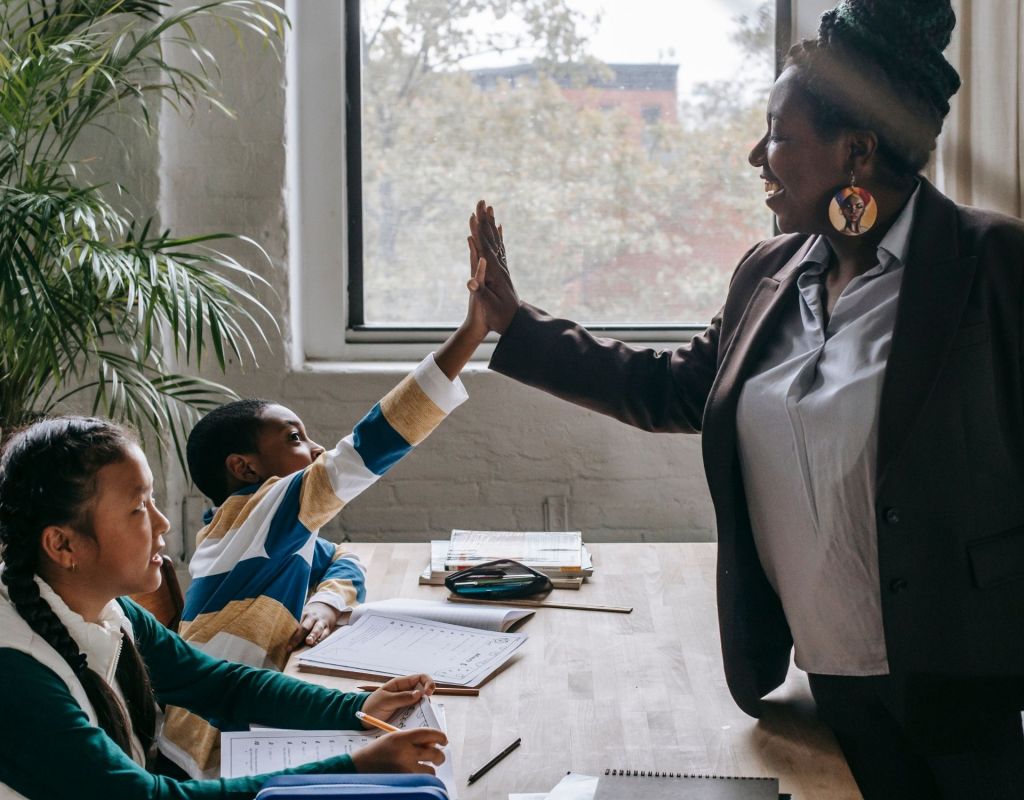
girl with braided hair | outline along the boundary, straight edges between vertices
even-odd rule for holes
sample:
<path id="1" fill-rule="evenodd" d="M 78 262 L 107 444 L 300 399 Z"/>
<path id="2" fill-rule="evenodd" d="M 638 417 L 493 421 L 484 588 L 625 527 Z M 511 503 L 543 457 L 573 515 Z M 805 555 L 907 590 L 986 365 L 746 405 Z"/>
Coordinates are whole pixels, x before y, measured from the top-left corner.
<path id="1" fill-rule="evenodd" d="M 249 722 L 287 728 L 352 729 L 363 727 L 353 715 L 360 709 L 383 718 L 433 692 L 433 681 L 423 674 L 394 679 L 372 694 L 335 692 L 277 673 L 213 659 L 185 643 L 124 595 L 155 591 L 161 583 L 160 556 L 169 522 L 154 504 L 150 467 L 131 433 L 111 423 L 94 418 L 68 417 L 40 421 L 10 438 L 0 459 L 0 687 L 0 798 L 107 800 L 117 798 L 252 798 L 270 775 L 203 781 L 180 781 L 148 771 L 159 714 L 157 704 L 172 704 L 243 727 Z M 289 773 L 424 772 L 443 760 L 444 734 L 436 730 L 416 729 L 384 735 L 362 750 L 283 771 Z"/>
<path id="2" fill-rule="evenodd" d="M 818 37 L 794 46 L 768 100 L 765 134 L 749 154 L 783 234 L 753 246 L 736 268 L 723 306 L 705 331 L 674 351 L 639 349 L 602 337 L 520 301 L 510 278 L 501 230 L 483 201 L 471 220 L 470 257 L 486 268 L 468 287 L 485 305 L 488 326 L 500 334 L 490 369 L 649 432 L 701 433 L 706 474 L 718 522 L 718 614 L 726 679 L 738 706 L 755 718 L 762 714 L 762 698 L 785 681 L 792 657 L 807 676 L 820 716 L 831 726 L 865 799 L 976 798 L 999 800 L 1024 797 L 1024 743 L 1020 710 L 1024 701 L 1024 222 L 956 204 L 921 176 L 960 78 L 943 56 L 956 20 L 949 0 L 844 0 L 822 17 Z M 865 206 L 843 210 L 841 201 L 857 195 Z"/>

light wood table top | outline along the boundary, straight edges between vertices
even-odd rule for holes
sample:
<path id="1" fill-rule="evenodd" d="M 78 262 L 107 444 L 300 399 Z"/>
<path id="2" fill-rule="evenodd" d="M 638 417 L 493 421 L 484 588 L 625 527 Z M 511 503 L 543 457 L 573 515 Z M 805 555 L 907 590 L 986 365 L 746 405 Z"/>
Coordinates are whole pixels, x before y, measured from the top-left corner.
<path id="1" fill-rule="evenodd" d="M 673 770 L 681 772 L 780 777 L 780 788 L 798 800 L 857 800 L 861 797 L 831 734 L 816 718 L 804 674 L 793 668 L 786 683 L 769 696 L 764 717 L 757 721 L 742 713 L 730 697 L 723 672 L 716 616 L 714 543 L 591 544 L 596 574 L 579 591 L 561 590 L 552 596 L 571 602 L 634 606 L 632 614 L 542 608 L 517 629 L 530 637 L 507 667 L 482 686 L 479 697 L 443 697 L 460 799 L 506 800 L 509 792 L 545 792 L 570 771 L 598 776 L 606 768 Z M 417 585 L 417 577 L 429 560 L 428 544 L 358 544 L 351 545 L 368 570 L 368 601 L 396 597 L 443 600 L 447 589 Z M 518 736 L 522 745 L 471 787 L 465 778 Z M 366 681 L 298 672 L 293 659 L 286 671 L 319 684 L 347 690 Z"/>

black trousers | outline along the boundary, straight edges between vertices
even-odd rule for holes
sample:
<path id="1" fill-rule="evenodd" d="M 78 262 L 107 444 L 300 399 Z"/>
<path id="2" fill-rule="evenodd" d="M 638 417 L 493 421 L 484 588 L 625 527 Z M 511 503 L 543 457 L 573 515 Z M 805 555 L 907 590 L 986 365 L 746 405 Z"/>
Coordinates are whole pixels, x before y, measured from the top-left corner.
<path id="1" fill-rule="evenodd" d="M 1024 734 L 1022 730 L 1020 680 L 907 676 L 843 677 L 810 674 L 809 683 L 821 717 L 832 729 L 865 800 L 1021 800 L 1024 796 Z"/>

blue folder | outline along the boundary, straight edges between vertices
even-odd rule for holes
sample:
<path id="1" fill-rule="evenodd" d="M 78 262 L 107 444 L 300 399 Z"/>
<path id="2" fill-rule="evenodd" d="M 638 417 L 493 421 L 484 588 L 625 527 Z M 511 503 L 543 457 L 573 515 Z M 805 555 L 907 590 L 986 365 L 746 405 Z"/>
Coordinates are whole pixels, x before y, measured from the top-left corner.
<path id="1" fill-rule="evenodd" d="M 328 775 L 296 775 L 280 776 L 269 779 L 257 795 L 255 800 L 326 800 L 333 798 L 348 800 L 449 800 L 442 782 L 434 776 L 417 774 L 332 774 Z"/>

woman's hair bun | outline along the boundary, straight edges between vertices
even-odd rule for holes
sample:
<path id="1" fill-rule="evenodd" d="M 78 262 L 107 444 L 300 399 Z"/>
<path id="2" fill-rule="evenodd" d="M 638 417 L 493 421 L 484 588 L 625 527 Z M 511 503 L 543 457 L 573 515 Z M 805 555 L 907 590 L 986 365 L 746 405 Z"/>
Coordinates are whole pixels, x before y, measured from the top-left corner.
<path id="1" fill-rule="evenodd" d="M 835 8 L 822 15 L 818 33 L 818 47 L 850 50 L 874 62 L 896 86 L 901 85 L 916 94 L 933 107 L 941 119 L 949 112 L 949 100 L 960 87 L 960 76 L 942 54 L 950 42 L 956 19 L 950 0 L 841 0 Z"/>

